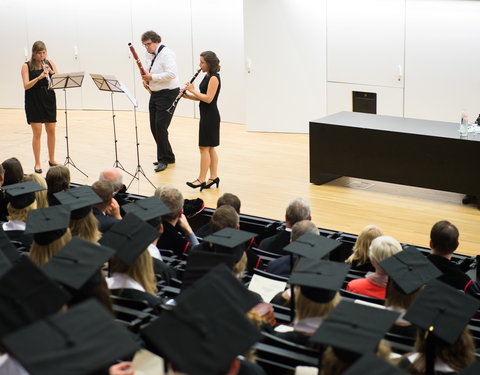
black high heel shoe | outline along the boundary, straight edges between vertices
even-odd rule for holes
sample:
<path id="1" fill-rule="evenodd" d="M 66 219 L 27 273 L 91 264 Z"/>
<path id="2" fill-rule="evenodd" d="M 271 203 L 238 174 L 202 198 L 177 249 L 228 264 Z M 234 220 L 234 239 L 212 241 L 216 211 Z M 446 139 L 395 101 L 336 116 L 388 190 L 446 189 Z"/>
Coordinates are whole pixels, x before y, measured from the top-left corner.
<path id="1" fill-rule="evenodd" d="M 215 183 L 217 188 L 218 188 L 220 180 L 219 177 L 214 178 L 216 179 L 211 179 L 211 178 L 208 180 L 212 182 L 209 182 L 209 183 L 205 185 L 204 189 L 208 189 L 214 185 Z"/>
<path id="2" fill-rule="evenodd" d="M 36 173 L 41 174 L 43 172 L 41 168 L 38 168 L 38 169 L 34 167 L 35 174 Z"/>
<path id="3" fill-rule="evenodd" d="M 51 163 L 49 160 L 48 163 L 50 167 L 56 166 L 60 165 L 57 163 Z"/>
<path id="4" fill-rule="evenodd" d="M 200 191 L 201 191 L 205 188 L 206 184 L 205 182 L 201 182 L 199 181 L 201 180 L 197 179 L 192 182 L 186 182 L 186 184 L 190 187 L 195 189 L 200 187 Z M 199 184 L 194 184 L 194 182 L 197 182 L 198 180 Z"/>

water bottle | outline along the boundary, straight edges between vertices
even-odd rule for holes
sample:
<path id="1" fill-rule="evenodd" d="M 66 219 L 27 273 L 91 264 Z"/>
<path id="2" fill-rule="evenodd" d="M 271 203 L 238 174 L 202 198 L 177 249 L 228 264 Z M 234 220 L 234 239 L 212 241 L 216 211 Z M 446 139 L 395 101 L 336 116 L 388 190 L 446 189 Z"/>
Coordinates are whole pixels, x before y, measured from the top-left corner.
<path id="1" fill-rule="evenodd" d="M 462 112 L 461 120 L 460 123 L 459 132 L 461 137 L 466 137 L 468 134 L 468 114 L 467 116 L 466 112 Z"/>

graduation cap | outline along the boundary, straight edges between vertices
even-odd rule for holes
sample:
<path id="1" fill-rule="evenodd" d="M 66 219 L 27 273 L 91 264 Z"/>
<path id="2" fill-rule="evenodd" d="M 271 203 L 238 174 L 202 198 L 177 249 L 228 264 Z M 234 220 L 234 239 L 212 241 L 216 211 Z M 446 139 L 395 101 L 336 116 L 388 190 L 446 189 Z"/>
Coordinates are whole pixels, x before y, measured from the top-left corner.
<path id="1" fill-rule="evenodd" d="M 150 198 L 140 199 L 132 203 L 127 204 L 122 207 L 126 213 L 132 213 L 144 221 L 148 221 L 153 219 L 160 218 L 165 215 L 169 214 L 171 211 L 159 198 L 155 197 L 148 197 Z"/>
<path id="2" fill-rule="evenodd" d="M 342 286 L 350 266 L 345 263 L 333 262 L 322 260 L 313 260 L 302 257 L 299 261 L 295 270 L 291 275 L 289 281 L 290 285 L 296 285 L 300 286 L 301 294 L 311 300 L 320 303 L 325 303 L 331 301 Z"/>
<path id="3" fill-rule="evenodd" d="M 134 353 L 139 347 L 127 330 L 113 320 L 111 315 L 96 300 L 90 300 L 72 308 L 67 311 L 39 321 L 4 338 L 3 343 L 8 352 L 32 375 L 85 375 L 108 366 L 116 360 Z"/>
<path id="4" fill-rule="evenodd" d="M 42 268 L 45 273 L 55 280 L 76 290 L 80 289 L 102 266 L 111 256 L 115 254 L 115 250 L 85 240 L 78 237 L 74 237 L 47 262 Z"/>
<path id="5" fill-rule="evenodd" d="M 252 306 L 252 301 L 244 298 L 248 290 L 235 278 L 225 265 L 219 265 L 197 283 L 179 296 L 176 300 L 177 305 L 171 310 L 164 311 L 160 317 L 141 331 L 142 336 L 151 346 L 154 352 L 167 358 L 181 371 L 193 375 L 208 375 L 226 372 L 233 360 L 240 354 L 244 354 L 261 336 L 256 327 L 246 319 L 245 314 Z"/>
<path id="6" fill-rule="evenodd" d="M 442 272 L 436 267 L 423 255 L 414 247 L 409 246 L 402 251 L 386 259 L 379 264 L 385 272 L 389 275 L 402 291 L 404 294 L 410 294 L 431 280 L 436 278 L 442 275 Z"/>
<path id="7" fill-rule="evenodd" d="M 105 246 L 112 248 L 116 251 L 116 257 L 120 259 L 124 264 L 131 265 L 141 253 L 147 249 L 148 245 L 160 235 L 156 230 L 132 213 L 129 213 L 121 220 L 111 227 L 109 231 L 105 232 L 99 243 Z"/>
<path id="8" fill-rule="evenodd" d="M 239 261 L 243 254 L 246 249 L 245 243 L 253 238 L 257 236 L 257 234 L 237 229 L 231 228 L 224 228 L 216 232 L 207 236 L 202 241 L 207 242 L 214 244 L 214 251 L 220 253 L 226 253 L 232 255 L 235 263 Z"/>
<path id="9" fill-rule="evenodd" d="M 22 209 L 27 207 L 32 204 L 35 200 L 35 192 L 41 191 L 46 189 L 37 183 L 33 181 L 24 182 L 3 186 L 2 189 L 5 190 L 9 197 L 9 201 L 14 208 L 18 209 Z"/>
<path id="10" fill-rule="evenodd" d="M 480 301 L 453 288 L 446 284 L 436 280 L 429 283 L 417 297 L 406 313 L 404 319 L 425 330 L 449 344 L 453 344 L 458 338 L 472 317 L 480 306 Z"/>
<path id="11" fill-rule="evenodd" d="M 96 194 L 90 186 L 81 186 L 74 188 L 68 189 L 64 191 L 58 192 L 53 194 L 62 205 L 68 205 L 71 210 L 71 219 L 80 219 L 86 216 L 90 211 L 92 206 L 101 203 L 102 199 Z"/>
<path id="12" fill-rule="evenodd" d="M 476 375 L 480 373 L 480 363 L 479 361 L 475 361 L 474 363 L 466 368 L 462 371 L 457 374 L 459 375 Z"/>
<path id="13" fill-rule="evenodd" d="M 225 264 L 232 271 L 235 262 L 232 256 L 228 254 L 217 253 L 201 251 L 192 251 L 188 257 L 186 268 L 184 273 L 181 287 L 182 291 L 189 287 L 208 273 L 216 266 L 220 264 Z"/>
<path id="14" fill-rule="evenodd" d="M 16 248 L 11 242 L 9 238 L 5 233 L 1 225 L 0 226 L 0 253 L 1 253 L 9 259 L 10 263 L 15 263 L 20 257 L 20 255 Z"/>
<path id="15" fill-rule="evenodd" d="M 343 375 L 366 375 L 364 374 L 373 375 L 397 375 L 408 374 L 402 370 L 398 367 L 392 365 L 380 358 L 375 354 L 371 353 L 367 353 L 360 358 L 343 373 Z"/>
<path id="16" fill-rule="evenodd" d="M 448 344 L 454 344 L 464 330 L 471 318 L 475 313 L 480 305 L 480 301 L 455 289 L 440 281 L 434 280 L 428 284 L 417 297 L 403 318 L 426 331 L 426 345 L 425 350 L 426 374 L 434 374 L 435 350 L 435 338 L 439 339 Z"/>
<path id="17" fill-rule="evenodd" d="M 41 245 L 47 245 L 61 237 L 69 226 L 70 218 L 70 210 L 67 206 L 59 205 L 33 210 L 28 212 L 25 234 L 32 233 L 33 235 L 34 241 Z"/>
<path id="18" fill-rule="evenodd" d="M 355 303 L 350 301 L 342 300 L 312 336 L 310 340 L 323 344 L 330 345 L 336 349 L 349 352 L 349 353 L 362 354 L 369 352 L 375 352 L 379 342 L 387 331 L 399 316 L 399 313 Z"/>
<path id="19" fill-rule="evenodd" d="M 287 245 L 287 246 L 282 249 L 292 254 L 293 253 L 310 259 L 320 259 L 322 258 L 336 248 L 341 246 L 341 242 L 322 236 L 317 235 L 312 233 L 306 233 Z"/>
<path id="20" fill-rule="evenodd" d="M 0 279 L 0 337 L 6 336 L 5 335 L 33 322 L 46 317 L 59 311 L 62 306 L 69 300 L 70 295 L 61 288 L 56 282 L 52 280 L 41 270 L 28 259 L 29 258 L 23 257 L 5 273 Z"/>

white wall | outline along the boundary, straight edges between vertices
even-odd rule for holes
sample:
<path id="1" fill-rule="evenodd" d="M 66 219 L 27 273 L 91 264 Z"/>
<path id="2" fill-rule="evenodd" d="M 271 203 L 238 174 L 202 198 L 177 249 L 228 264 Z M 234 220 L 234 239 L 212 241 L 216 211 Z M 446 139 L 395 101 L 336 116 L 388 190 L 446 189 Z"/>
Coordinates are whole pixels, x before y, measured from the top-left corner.
<path id="1" fill-rule="evenodd" d="M 244 0 L 245 62 L 251 69 L 246 71 L 246 128 L 253 131 L 308 132 L 308 121 L 326 115 L 326 35 L 325 0 L 306 0 L 302 1 L 290 0 Z"/>

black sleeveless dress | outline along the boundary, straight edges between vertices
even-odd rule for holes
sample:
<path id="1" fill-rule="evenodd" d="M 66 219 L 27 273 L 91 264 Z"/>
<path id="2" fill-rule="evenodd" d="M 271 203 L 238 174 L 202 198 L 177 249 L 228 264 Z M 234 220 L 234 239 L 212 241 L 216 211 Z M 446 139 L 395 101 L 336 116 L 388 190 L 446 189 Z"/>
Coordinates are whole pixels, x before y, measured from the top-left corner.
<path id="1" fill-rule="evenodd" d="M 25 90 L 25 110 L 28 124 L 35 123 L 56 123 L 56 98 L 54 90 L 48 90 L 48 80 L 44 78 L 37 82 L 34 86 L 27 90 Z M 37 70 L 29 70 L 29 80 L 35 79 L 37 77 L 42 73 L 43 69 Z"/>
<path id="2" fill-rule="evenodd" d="M 218 78 L 219 84 L 217 91 L 211 103 L 206 103 L 201 100 L 199 105 L 200 113 L 199 138 L 199 146 L 204 147 L 215 147 L 219 145 L 220 127 L 220 114 L 217 105 L 217 101 L 221 86 L 220 77 L 218 73 L 213 75 Z M 211 77 L 210 75 L 206 75 L 200 84 L 199 87 L 201 93 L 206 94 L 207 92 L 208 84 Z"/>

